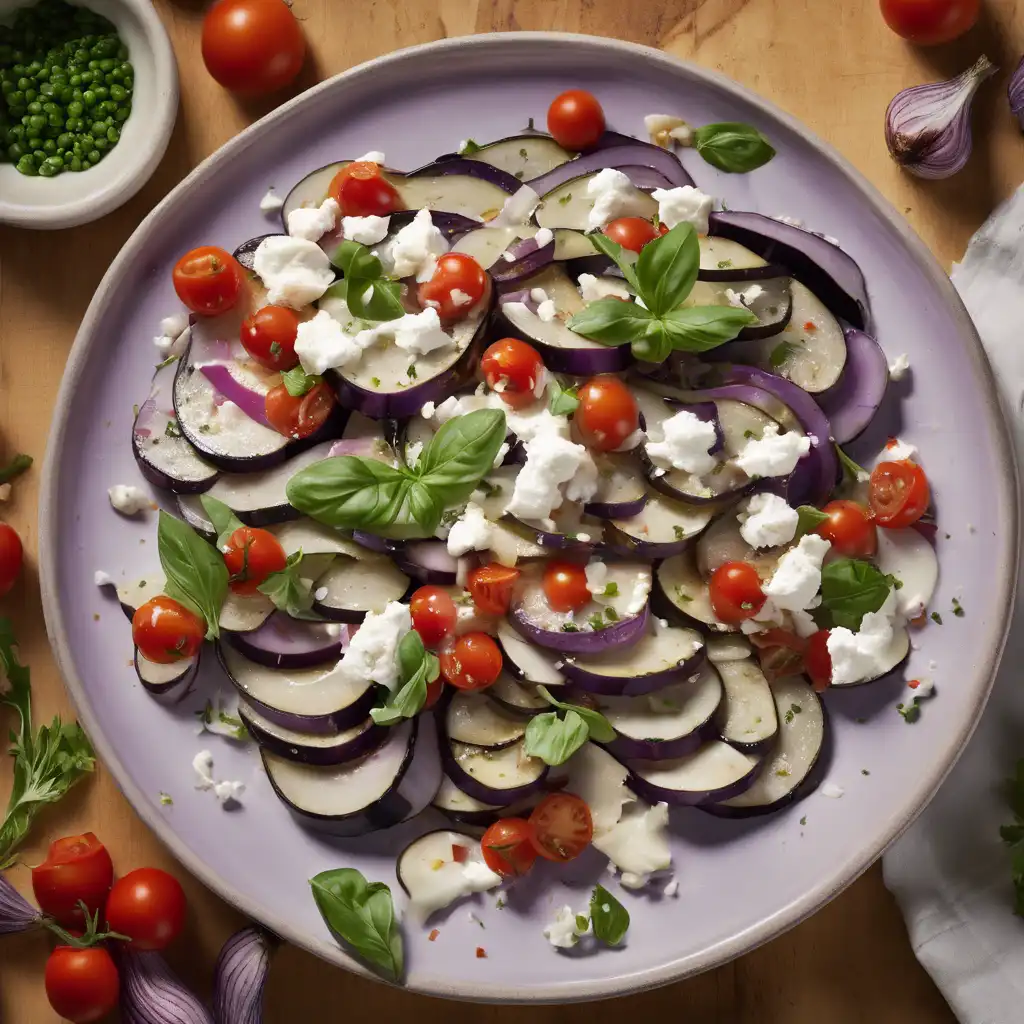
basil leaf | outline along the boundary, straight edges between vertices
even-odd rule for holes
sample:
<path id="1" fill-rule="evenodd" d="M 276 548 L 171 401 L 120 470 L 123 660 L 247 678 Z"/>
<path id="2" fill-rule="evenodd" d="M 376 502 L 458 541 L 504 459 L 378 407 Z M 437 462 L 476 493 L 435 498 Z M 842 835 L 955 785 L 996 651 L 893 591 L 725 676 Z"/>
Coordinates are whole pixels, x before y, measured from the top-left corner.
<path id="1" fill-rule="evenodd" d="M 412 479 L 408 473 L 380 461 L 359 456 L 336 456 L 313 464 L 301 470 L 290 479 L 286 487 L 287 500 L 299 511 L 327 525 L 345 529 L 370 528 L 394 523 L 402 508 Z"/>
<path id="2" fill-rule="evenodd" d="M 259 592 L 270 598 L 276 607 L 293 618 L 306 619 L 316 619 L 311 611 L 313 603 L 312 585 L 301 577 L 299 570 L 303 555 L 301 550 L 289 556 L 284 569 L 270 574 L 257 588 Z"/>
<path id="3" fill-rule="evenodd" d="M 619 945 L 625 936 L 630 924 L 629 914 L 619 901 L 606 889 L 601 885 L 596 885 L 590 900 L 590 916 L 595 937 L 602 942 L 611 946 Z"/>
<path id="4" fill-rule="evenodd" d="M 578 334 L 606 345 L 614 346 L 634 342 L 654 319 L 650 311 L 632 302 L 626 302 L 616 299 L 607 298 L 588 303 L 584 308 L 569 319 L 567 326 Z"/>
<path id="5" fill-rule="evenodd" d="M 351 279 L 346 295 L 348 307 L 353 314 L 362 319 L 377 321 L 388 321 L 402 317 L 406 313 L 400 298 L 400 284 L 381 278 L 369 279 L 360 277 Z"/>
<path id="6" fill-rule="evenodd" d="M 652 319 L 648 325 L 642 337 L 634 341 L 632 347 L 632 353 L 636 359 L 647 362 L 660 363 L 667 359 L 672 350 L 672 344 L 662 319 Z"/>
<path id="7" fill-rule="evenodd" d="M 426 701 L 428 685 L 439 677 L 439 662 L 436 656 L 426 651 L 421 638 L 415 630 L 411 630 L 400 642 L 397 653 L 400 684 L 396 691 L 384 705 L 370 709 L 370 715 L 376 723 L 382 725 L 391 725 L 405 718 L 414 717 L 423 707 Z"/>
<path id="8" fill-rule="evenodd" d="M 426 652 L 422 639 L 416 630 L 412 629 L 401 640 L 397 649 L 397 657 L 399 678 L 400 682 L 408 681 L 418 672 L 424 663 Z"/>
<path id="9" fill-rule="evenodd" d="M 696 281 L 700 258 L 700 252 L 696 232 L 691 224 L 682 223 L 643 247 L 636 265 L 639 295 L 654 316 L 661 316 L 678 307 L 691 292 Z"/>
<path id="10" fill-rule="evenodd" d="M 339 268 L 346 279 L 358 279 L 374 280 L 383 276 L 383 270 L 381 262 L 365 245 L 349 240 L 343 240 L 338 246 L 330 257 L 332 264 Z"/>
<path id="11" fill-rule="evenodd" d="M 608 257 L 619 267 L 633 291 L 639 294 L 640 290 L 635 267 L 637 260 L 637 255 L 632 250 L 628 250 L 615 242 L 602 232 L 596 232 L 586 236 L 596 248 Z"/>
<path id="12" fill-rule="evenodd" d="M 505 413 L 500 410 L 482 409 L 448 421 L 442 426 L 421 455 L 415 471 L 421 485 L 429 489 L 436 500 L 446 505 L 456 505 L 465 501 L 483 477 L 491 470 L 494 460 L 507 432 Z"/>
<path id="13" fill-rule="evenodd" d="M 833 444 L 842 469 L 844 485 L 854 486 L 858 483 L 867 481 L 870 475 L 866 470 L 855 462 L 838 444 Z"/>
<path id="14" fill-rule="evenodd" d="M 564 703 L 556 699 L 544 685 L 538 685 L 538 691 L 551 705 L 566 712 L 571 711 L 577 714 L 586 723 L 590 737 L 599 742 L 612 742 L 616 736 L 615 731 L 605 716 L 596 710 L 573 704 Z"/>
<path id="15" fill-rule="evenodd" d="M 531 718 L 525 733 L 524 752 L 529 756 L 538 757 L 550 766 L 563 765 L 587 740 L 589 731 L 586 723 L 576 710 L 569 710 L 562 719 L 554 712 L 537 715 Z"/>
<path id="16" fill-rule="evenodd" d="M 673 349 L 686 352 L 701 352 L 710 350 L 736 338 L 742 328 L 757 322 L 757 318 L 748 310 L 730 306 L 698 306 L 673 310 L 662 316 L 662 322 Z"/>
<path id="17" fill-rule="evenodd" d="M 807 505 L 802 505 L 797 508 L 798 518 L 797 530 L 795 536 L 796 540 L 815 529 L 822 523 L 828 520 L 829 516 L 815 507 Z"/>
<path id="18" fill-rule="evenodd" d="M 579 406 L 578 391 L 577 387 L 564 388 L 558 380 L 552 380 L 548 388 L 549 399 L 549 410 L 553 415 L 568 416 L 572 415 Z"/>
<path id="19" fill-rule="evenodd" d="M 20 453 L 15 455 L 7 465 L 0 468 L 0 484 L 8 482 L 14 479 L 29 469 L 33 463 L 33 458 L 26 454 Z"/>
<path id="20" fill-rule="evenodd" d="M 746 173 L 766 164 L 774 157 L 776 151 L 764 136 L 753 126 L 742 123 L 725 122 L 706 125 L 695 130 L 693 144 L 705 161 L 720 170 L 731 173 Z"/>
<path id="21" fill-rule="evenodd" d="M 393 900 L 389 886 L 380 882 L 369 883 L 359 871 L 351 868 L 341 868 L 318 873 L 310 882 L 315 902 L 322 917 L 336 939 L 391 981 L 400 981 L 405 966 L 402 936 L 395 917 Z"/>
<path id="22" fill-rule="evenodd" d="M 164 593 L 200 614 L 206 620 L 208 640 L 219 636 L 219 614 L 228 590 L 228 571 L 221 554 L 183 522 L 161 510 L 158 528 L 158 548 L 161 565 L 167 581 Z"/>
<path id="23" fill-rule="evenodd" d="M 798 346 L 792 342 L 784 341 L 772 348 L 769 357 L 771 366 L 776 369 L 784 365 L 791 355 L 796 351 Z"/>
<path id="24" fill-rule="evenodd" d="M 214 527 L 216 534 L 216 548 L 221 552 L 227 545 L 233 533 L 244 526 L 231 509 L 225 503 L 214 497 L 204 493 L 200 498 L 201 504 Z"/>
<path id="25" fill-rule="evenodd" d="M 322 379 L 317 375 L 307 375 L 301 365 L 297 365 L 293 369 L 282 372 L 282 380 L 289 395 L 293 397 L 300 397 L 312 389 Z"/>
<path id="26" fill-rule="evenodd" d="M 862 560 L 846 558 L 832 561 L 823 566 L 821 588 L 822 608 L 827 611 L 834 625 L 855 631 L 860 628 L 862 619 L 865 614 L 878 611 L 885 602 L 891 589 L 891 580 L 872 564 Z"/>

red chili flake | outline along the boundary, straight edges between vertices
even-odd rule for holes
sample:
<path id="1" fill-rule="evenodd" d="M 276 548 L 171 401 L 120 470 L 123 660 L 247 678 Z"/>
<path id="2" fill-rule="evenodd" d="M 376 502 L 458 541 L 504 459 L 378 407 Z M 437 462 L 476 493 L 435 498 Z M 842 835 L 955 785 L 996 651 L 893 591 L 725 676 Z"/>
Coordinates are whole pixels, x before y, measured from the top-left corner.
<path id="1" fill-rule="evenodd" d="M 440 934 L 439 930 L 435 928 L 430 932 L 428 936 L 428 940 L 432 942 L 436 940 Z"/>
<path id="2" fill-rule="evenodd" d="M 467 862 L 468 857 L 468 848 L 458 844 L 452 844 L 452 857 L 454 862 L 459 864 Z"/>
<path id="3" fill-rule="evenodd" d="M 917 689 L 920 685 L 920 679 L 913 679 L 908 682 L 908 687 L 912 689 Z"/>
<path id="4" fill-rule="evenodd" d="M 487 958 L 486 950 L 482 947 L 476 947 L 476 958 L 480 959 Z"/>
<path id="5" fill-rule="evenodd" d="M 887 442 L 885 447 L 888 449 L 893 448 L 897 446 L 898 442 L 896 438 L 889 438 Z"/>
<path id="6" fill-rule="evenodd" d="M 803 328 L 807 331 L 812 332 L 817 330 L 817 325 L 812 321 L 806 321 Z"/>

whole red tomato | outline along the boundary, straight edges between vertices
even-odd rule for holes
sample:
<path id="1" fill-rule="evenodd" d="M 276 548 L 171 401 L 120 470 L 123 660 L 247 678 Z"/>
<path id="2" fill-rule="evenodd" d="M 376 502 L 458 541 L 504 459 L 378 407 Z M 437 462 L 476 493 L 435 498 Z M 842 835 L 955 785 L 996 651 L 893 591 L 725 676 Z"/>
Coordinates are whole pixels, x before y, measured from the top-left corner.
<path id="1" fill-rule="evenodd" d="M 163 950 L 174 940 L 183 928 L 186 910 L 186 900 L 183 889 L 177 879 L 162 870 L 154 868 L 139 868 L 118 880 L 111 891 L 107 902 L 106 913 L 109 930 L 131 937 L 131 948 L 143 950 Z"/>
<path id="2" fill-rule="evenodd" d="M 92 832 L 58 839 L 51 844 L 45 861 L 32 869 L 33 892 L 41 910 L 66 927 L 81 928 L 86 923 L 79 902 L 84 903 L 90 914 L 102 908 L 113 883 L 114 871 L 111 857 L 104 846 Z"/>

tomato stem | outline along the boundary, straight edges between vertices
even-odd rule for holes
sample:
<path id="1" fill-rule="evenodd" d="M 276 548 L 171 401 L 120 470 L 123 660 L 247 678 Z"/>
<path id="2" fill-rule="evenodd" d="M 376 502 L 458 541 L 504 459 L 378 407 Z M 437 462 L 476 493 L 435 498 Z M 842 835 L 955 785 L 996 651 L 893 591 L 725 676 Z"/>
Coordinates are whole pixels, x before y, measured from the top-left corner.
<path id="1" fill-rule="evenodd" d="M 98 928 L 100 908 L 91 915 L 85 901 L 79 900 L 78 905 L 81 909 L 86 922 L 86 930 L 82 936 L 76 936 L 67 931 L 52 918 L 47 916 L 42 918 L 42 925 L 55 934 L 63 945 L 78 949 L 85 949 L 93 947 L 106 940 L 113 940 L 131 942 L 132 937 L 112 931 L 100 932 Z"/>

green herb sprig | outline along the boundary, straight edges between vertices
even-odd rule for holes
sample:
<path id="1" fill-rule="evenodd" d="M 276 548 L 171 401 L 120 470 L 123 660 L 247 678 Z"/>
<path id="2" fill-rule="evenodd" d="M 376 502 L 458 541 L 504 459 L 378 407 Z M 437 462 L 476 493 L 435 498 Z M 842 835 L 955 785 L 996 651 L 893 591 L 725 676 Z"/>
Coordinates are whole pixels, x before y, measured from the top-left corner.
<path id="1" fill-rule="evenodd" d="M 539 685 L 536 690 L 557 710 L 532 717 L 526 731 L 523 750 L 530 756 L 535 756 L 552 766 L 561 765 L 580 749 L 587 740 L 592 738 L 600 742 L 611 742 L 616 734 L 606 717 L 598 711 L 580 705 L 567 703 L 557 700 L 545 686 Z"/>
<path id="2" fill-rule="evenodd" d="M 158 525 L 158 552 L 166 580 L 164 591 L 168 597 L 178 601 L 204 618 L 207 626 L 206 639 L 218 638 L 220 610 L 227 594 L 229 574 L 221 553 L 180 520 L 161 510 Z"/>
<path id="3" fill-rule="evenodd" d="M 829 562 L 822 570 L 821 595 L 821 607 L 829 615 L 832 625 L 858 631 L 864 615 L 877 611 L 883 606 L 892 588 L 892 579 L 870 563 L 862 560 L 845 558 Z"/>
<path id="4" fill-rule="evenodd" d="M 328 290 L 325 296 L 345 300 L 350 311 L 356 318 L 374 321 L 386 321 L 399 318 L 406 313 L 401 301 L 400 284 L 387 278 L 380 261 L 365 245 L 349 240 L 343 240 L 330 256 L 331 262 L 343 273 L 343 280 L 335 283 Z"/>
<path id="5" fill-rule="evenodd" d="M 426 650 L 419 633 L 411 629 L 399 643 L 397 652 L 398 670 L 398 686 L 383 705 L 371 709 L 370 714 L 377 725 L 392 725 L 404 719 L 411 718 L 421 711 L 426 701 L 429 684 L 437 680 L 440 673 L 438 657 Z"/>
<path id="6" fill-rule="evenodd" d="M 593 891 L 590 901 L 590 916 L 595 937 L 606 945 L 613 946 L 619 945 L 625 936 L 630 924 L 629 914 L 620 902 L 602 885 L 597 885 Z"/>

